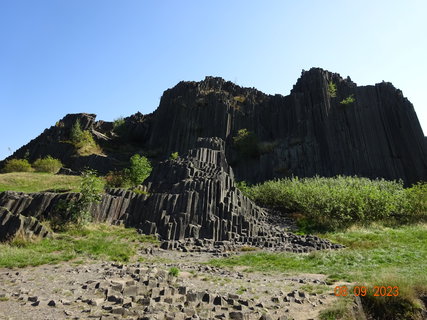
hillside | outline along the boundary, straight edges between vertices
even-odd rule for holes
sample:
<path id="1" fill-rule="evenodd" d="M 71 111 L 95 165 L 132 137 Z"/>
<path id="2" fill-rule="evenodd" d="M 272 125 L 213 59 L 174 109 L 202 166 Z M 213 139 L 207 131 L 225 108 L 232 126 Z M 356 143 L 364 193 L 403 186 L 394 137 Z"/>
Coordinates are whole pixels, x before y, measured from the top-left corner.
<path id="1" fill-rule="evenodd" d="M 288 96 L 267 95 L 253 88 L 243 88 L 219 78 L 207 77 L 202 82 L 180 82 L 173 88 L 165 91 L 158 107 L 153 113 L 146 115 L 138 113 L 125 118 L 121 124 L 94 120 L 96 116 L 92 114 L 69 114 L 26 145 L 17 150 L 10 158 L 23 158 L 26 154 L 32 160 L 48 155 L 58 158 L 70 169 L 79 170 L 86 166 L 93 168 L 102 173 L 125 166 L 132 153 L 143 152 L 154 161 L 166 159 L 172 152 L 184 153 L 194 147 L 198 137 L 219 137 L 226 142 L 226 156 L 234 171 L 237 179 L 255 183 L 278 177 L 294 176 L 305 177 L 314 176 L 357 175 L 371 178 L 402 179 L 407 185 L 427 179 L 427 152 L 426 141 L 412 104 L 390 83 L 385 82 L 369 86 L 358 86 L 348 78 L 317 68 L 303 72 Z M 78 119 L 83 130 L 89 130 L 102 150 L 89 154 L 79 154 L 69 140 L 70 130 Z M 243 140 L 247 145 L 240 146 L 234 141 L 245 128 L 251 139 Z"/>

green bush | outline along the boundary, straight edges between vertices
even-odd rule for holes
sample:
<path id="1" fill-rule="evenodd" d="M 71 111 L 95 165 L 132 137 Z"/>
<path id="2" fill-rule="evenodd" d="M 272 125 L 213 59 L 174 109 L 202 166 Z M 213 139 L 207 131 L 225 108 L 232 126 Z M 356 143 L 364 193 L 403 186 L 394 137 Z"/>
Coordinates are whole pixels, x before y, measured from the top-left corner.
<path id="1" fill-rule="evenodd" d="M 32 171 L 32 169 L 30 163 L 25 159 L 11 159 L 6 161 L 3 171 L 6 173 L 17 172 L 28 172 Z"/>
<path id="2" fill-rule="evenodd" d="M 50 157 L 52 156 L 48 156 L 42 159 L 38 158 L 32 165 L 36 172 L 40 172 L 57 173 L 62 166 L 63 166 L 60 160 Z"/>
<path id="3" fill-rule="evenodd" d="M 353 103 L 357 100 L 354 98 L 354 94 L 351 94 L 351 95 L 341 101 L 340 104 L 344 105 L 348 105 Z"/>
<path id="4" fill-rule="evenodd" d="M 328 84 L 328 92 L 331 98 L 332 97 L 336 97 L 337 95 L 337 88 L 335 83 L 331 81 Z"/>
<path id="5" fill-rule="evenodd" d="M 387 224 L 417 221 L 426 217 L 426 189 L 425 185 L 417 185 L 410 189 L 405 190 L 402 182 L 379 180 L 372 180 L 365 178 L 338 176 L 334 178 L 323 178 L 319 177 L 299 179 L 295 178 L 272 181 L 246 188 L 245 193 L 258 204 L 285 212 L 300 214 L 300 226 L 307 231 L 314 229 L 320 231 L 343 229 L 355 224 L 365 225 L 374 222 L 383 222 Z"/>
<path id="6" fill-rule="evenodd" d="M 179 156 L 178 152 L 173 152 L 172 154 L 171 152 L 170 159 L 173 160 L 177 160 Z"/>
<path id="7" fill-rule="evenodd" d="M 103 187 L 103 183 L 101 179 L 97 177 L 96 172 L 92 170 L 87 170 L 83 172 L 82 179 L 80 186 L 80 198 L 68 201 L 63 200 L 58 202 L 54 210 L 54 212 L 51 218 L 51 226 L 54 231 L 62 231 L 66 230 L 71 226 L 80 229 L 92 220 L 90 209 L 94 203 L 98 203 L 101 199 L 101 194 Z"/>
<path id="8" fill-rule="evenodd" d="M 150 174 L 152 170 L 152 167 L 150 162 L 146 157 L 135 154 L 130 159 L 130 167 L 127 169 L 125 171 L 126 178 L 130 181 L 130 183 L 134 186 L 140 185 Z"/>
<path id="9" fill-rule="evenodd" d="M 84 156 L 92 154 L 98 154 L 103 153 L 101 149 L 95 141 L 90 131 L 88 130 L 82 130 L 80 124 L 79 120 L 77 120 L 71 129 L 70 134 L 70 139 L 72 143 L 76 148 L 79 155 Z"/>
<path id="10" fill-rule="evenodd" d="M 233 141 L 236 148 L 242 157 L 255 157 L 259 155 L 258 139 L 254 133 L 249 131 L 246 129 L 240 129 L 235 137 L 233 137 Z"/>
<path id="11" fill-rule="evenodd" d="M 119 117 L 113 121 L 113 132 L 120 136 L 122 136 L 124 135 L 126 131 L 125 120 L 123 117 Z"/>
<path id="12" fill-rule="evenodd" d="M 105 176 L 106 184 L 106 188 L 115 188 L 126 187 L 129 183 L 123 171 L 111 171 Z"/>
<path id="13" fill-rule="evenodd" d="M 171 267 L 169 270 L 169 275 L 176 277 L 179 275 L 180 270 L 176 267 Z"/>

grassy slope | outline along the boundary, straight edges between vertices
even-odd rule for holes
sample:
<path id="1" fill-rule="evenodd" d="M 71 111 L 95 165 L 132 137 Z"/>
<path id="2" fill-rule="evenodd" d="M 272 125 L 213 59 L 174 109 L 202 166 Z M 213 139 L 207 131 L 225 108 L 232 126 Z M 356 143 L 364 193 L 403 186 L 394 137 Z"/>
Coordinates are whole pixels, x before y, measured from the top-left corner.
<path id="1" fill-rule="evenodd" d="M 81 180 L 81 177 L 76 176 L 58 175 L 47 173 L 21 172 L 16 172 L 14 173 L 10 173 L 0 174 L 0 192 L 7 191 L 34 192 L 38 192 L 53 189 L 65 189 L 78 192 Z"/>
<path id="2" fill-rule="evenodd" d="M 136 253 L 138 248 L 147 242 L 157 242 L 153 237 L 138 234 L 135 229 L 101 224 L 87 226 L 81 230 L 73 230 L 63 233 L 56 234 L 53 239 L 46 239 L 34 241 L 28 241 L 17 239 L 9 244 L 0 244 L 0 267 L 24 267 L 30 265 L 34 266 L 49 263 L 56 263 L 62 261 L 67 261 L 76 258 L 91 258 L 125 262 L 130 260 Z"/>
<path id="3" fill-rule="evenodd" d="M 427 224 L 401 227 L 396 229 L 378 227 L 353 229 L 348 231 L 319 235 L 333 241 L 344 244 L 347 248 L 335 251 L 320 251 L 308 254 L 249 253 L 224 259 L 211 259 L 210 264 L 217 266 L 247 266 L 249 271 L 275 271 L 287 273 L 319 273 L 328 275 L 330 281 L 341 280 L 367 285 L 373 304 L 381 303 L 391 306 L 397 306 L 397 299 L 405 299 L 417 303 L 416 298 L 419 292 L 427 293 Z M 376 297 L 372 298 L 373 286 L 399 286 L 400 292 L 400 297 Z"/>

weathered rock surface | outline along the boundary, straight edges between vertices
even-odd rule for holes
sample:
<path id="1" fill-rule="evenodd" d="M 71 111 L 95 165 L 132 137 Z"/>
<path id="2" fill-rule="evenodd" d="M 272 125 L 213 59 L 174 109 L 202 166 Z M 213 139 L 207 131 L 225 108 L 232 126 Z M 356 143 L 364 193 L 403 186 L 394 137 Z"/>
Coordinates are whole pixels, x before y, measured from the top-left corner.
<path id="1" fill-rule="evenodd" d="M 269 223 L 268 212 L 256 205 L 235 187 L 233 172 L 225 159 L 224 140 L 217 138 L 198 138 L 197 147 L 190 150 L 187 155 L 176 160 L 167 160 L 158 164 L 142 187 L 148 194 L 141 194 L 121 189 L 111 190 L 104 195 L 100 203 L 93 205 L 91 209 L 95 221 L 114 223 L 122 220 L 126 225 L 138 228 L 145 234 L 157 234 L 164 242 L 161 246 L 166 249 L 177 249 L 183 251 L 201 251 L 218 252 L 234 250 L 244 245 L 296 252 L 304 252 L 320 249 L 340 248 L 340 246 L 313 236 L 299 236 L 285 232 L 283 228 Z M 12 192 L 0 193 L 0 206 L 14 213 L 41 218 L 48 218 L 57 213 L 57 206 L 60 201 L 69 201 L 78 199 L 80 195 L 71 193 L 62 194 L 48 193 L 29 194 Z"/>
<path id="2" fill-rule="evenodd" d="M 0 207 L 0 242 L 5 241 L 12 239 L 18 235 L 22 236 L 26 238 L 39 237 L 45 237 L 50 235 L 50 233 L 36 218 L 29 216 L 25 216 L 18 214 L 14 214 L 10 213 L 7 209 Z"/>
<path id="3" fill-rule="evenodd" d="M 175 87 L 164 92 L 157 110 L 149 115 L 135 114 L 125 119 L 125 129 L 120 138 L 113 132 L 112 122 L 95 121 L 95 115 L 89 114 L 68 115 L 38 137 L 15 152 L 11 157 L 23 158 L 28 150 L 32 160 L 49 154 L 62 160 L 67 167 L 77 171 L 88 165 L 103 173 L 123 165 L 131 154 L 124 154 L 123 145 L 130 144 L 129 150 L 145 151 L 153 156 L 167 158 L 172 151 L 183 154 L 196 146 L 198 137 L 219 137 L 225 141 L 227 158 L 230 162 L 238 179 L 253 182 L 292 175 L 303 177 L 312 176 L 356 175 L 373 178 L 402 179 L 407 184 L 427 179 L 427 143 L 412 104 L 390 83 L 383 82 L 372 86 L 358 86 L 349 79 L 343 79 L 340 75 L 317 68 L 313 68 L 308 71 L 304 71 L 288 96 L 267 95 L 255 89 L 243 88 L 219 78 L 208 77 L 202 82 L 180 82 Z M 80 119 L 83 129 L 91 130 L 96 140 L 104 149 L 105 156 L 94 156 L 80 157 L 75 155 L 72 145 L 66 142 L 69 138 L 69 130 L 76 119 Z M 242 158 L 233 146 L 233 136 L 243 127 L 254 133 L 259 141 L 259 152 L 252 158 Z M 330 82 L 334 83 L 337 89 L 335 98 L 327 89 Z M 339 103 L 351 95 L 356 99 L 353 103 L 345 104 Z"/>

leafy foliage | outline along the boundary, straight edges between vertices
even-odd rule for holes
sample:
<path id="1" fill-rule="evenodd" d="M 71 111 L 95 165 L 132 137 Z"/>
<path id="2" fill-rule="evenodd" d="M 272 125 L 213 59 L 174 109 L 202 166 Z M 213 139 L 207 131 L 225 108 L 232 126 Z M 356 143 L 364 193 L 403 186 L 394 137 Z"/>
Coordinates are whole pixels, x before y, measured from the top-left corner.
<path id="1" fill-rule="evenodd" d="M 176 267 L 171 267 L 169 270 L 169 275 L 174 276 L 172 277 L 177 277 L 179 274 L 180 270 Z"/>
<path id="2" fill-rule="evenodd" d="M 122 171 L 110 171 L 105 177 L 106 183 L 105 187 L 108 188 L 117 188 L 124 187 L 129 184 L 128 183 L 128 182 L 125 175 Z"/>
<path id="3" fill-rule="evenodd" d="M 63 166 L 60 160 L 54 158 L 49 155 L 48 156 L 42 159 L 37 159 L 32 165 L 36 172 L 38 172 L 57 173 L 62 166 Z"/>
<path id="4" fill-rule="evenodd" d="M 70 139 L 73 144 L 77 150 L 78 154 L 82 156 L 93 154 L 98 154 L 102 153 L 102 149 L 98 146 L 89 130 L 81 130 L 80 120 L 77 120 L 72 127 L 70 133 Z"/>
<path id="5" fill-rule="evenodd" d="M 125 169 L 125 174 L 127 178 L 134 187 L 140 184 L 151 174 L 152 168 L 150 161 L 146 157 L 135 154 L 130 159 L 130 167 L 127 169 Z"/>
<path id="6" fill-rule="evenodd" d="M 337 89 L 336 84 L 332 81 L 331 80 L 328 84 L 328 92 L 331 98 L 332 96 L 333 98 L 337 96 Z"/>
<path id="7" fill-rule="evenodd" d="M 388 224 L 427 221 L 426 199 L 427 193 L 425 184 L 421 184 L 405 190 L 402 182 L 379 180 L 372 180 L 365 178 L 338 176 L 334 178 L 323 178 L 319 177 L 299 179 L 294 178 L 271 181 L 250 187 L 243 186 L 244 192 L 257 203 L 263 206 L 271 207 L 286 212 L 297 212 L 302 217 L 299 221 L 300 227 L 306 231 L 315 230 L 335 230 L 345 228 L 355 224 L 368 224 L 374 222 L 383 222 Z"/>
<path id="8" fill-rule="evenodd" d="M 178 152 L 173 152 L 172 154 L 171 152 L 170 159 L 173 160 L 177 160 L 179 156 Z"/>
<path id="9" fill-rule="evenodd" d="M 340 104 L 344 105 L 348 105 L 353 103 L 357 100 L 354 98 L 354 94 L 351 94 L 351 95 L 341 101 Z"/>
<path id="10" fill-rule="evenodd" d="M 125 120 L 123 117 L 119 117 L 113 121 L 113 132 L 120 136 L 122 136 L 124 135 L 126 131 Z"/>
<path id="11" fill-rule="evenodd" d="M 242 157 L 255 157 L 259 155 L 258 140 L 258 139 L 254 133 L 249 131 L 246 129 L 240 129 L 235 137 L 233 137 L 233 141 L 236 148 Z"/>
<path id="12" fill-rule="evenodd" d="M 101 199 L 101 192 L 103 188 L 103 184 L 102 180 L 98 178 L 95 171 L 87 170 L 83 172 L 80 188 L 80 196 L 79 198 L 67 201 L 59 201 L 51 218 L 51 225 L 54 231 L 61 231 L 69 229 L 71 227 L 81 228 L 92 220 L 92 217 L 90 211 L 91 204 L 98 203 Z"/>
<path id="13" fill-rule="evenodd" d="M 6 161 L 3 171 L 6 173 L 17 172 L 28 172 L 32 171 L 32 169 L 30 163 L 25 159 L 11 159 Z"/>

